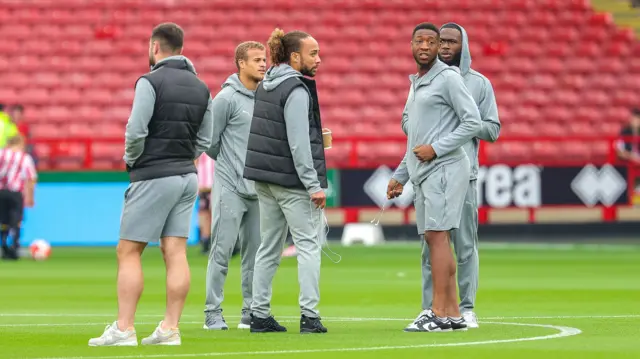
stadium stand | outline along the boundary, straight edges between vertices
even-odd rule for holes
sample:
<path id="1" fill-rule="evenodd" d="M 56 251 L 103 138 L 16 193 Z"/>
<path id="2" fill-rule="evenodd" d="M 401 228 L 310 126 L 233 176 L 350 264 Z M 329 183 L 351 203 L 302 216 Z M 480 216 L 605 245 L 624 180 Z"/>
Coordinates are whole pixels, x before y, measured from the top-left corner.
<path id="1" fill-rule="evenodd" d="M 239 41 L 254 40 L 265 42 L 274 27 L 307 30 L 319 40 L 323 62 L 318 75 L 323 120 L 336 136 L 365 136 L 371 139 L 358 147 L 357 156 L 364 161 L 398 162 L 404 151 L 404 144 L 384 138 L 402 135 L 399 123 L 408 90 L 408 75 L 415 71 L 409 44 L 410 32 L 417 22 L 459 22 L 466 27 L 470 37 L 474 68 L 486 75 L 494 84 L 503 124 L 502 138 L 525 138 L 521 141 L 503 141 L 487 146 L 486 154 L 491 160 L 539 158 L 570 158 L 585 161 L 607 158 L 608 142 L 526 140 L 539 137 L 582 136 L 597 138 L 615 136 L 640 92 L 640 47 L 633 30 L 617 28 L 610 14 L 596 12 L 586 0 L 460 0 L 436 1 L 414 0 L 272 0 L 268 1 L 220 0 L 151 1 L 147 0 L 26 0 L 22 1 L 0 1 L 0 29 L 6 35 L 4 53 L 0 60 L 0 103 L 24 103 L 41 168 L 73 169 L 82 167 L 88 154 L 93 168 L 120 168 L 123 148 L 122 140 L 136 79 L 147 70 L 148 37 L 153 26 L 163 21 L 175 21 L 186 30 L 185 54 L 193 60 L 200 75 L 215 93 L 227 75 L 235 70 L 232 59 L 234 47 Z M 335 164 L 348 158 L 350 142 L 335 141 L 329 161 Z"/>

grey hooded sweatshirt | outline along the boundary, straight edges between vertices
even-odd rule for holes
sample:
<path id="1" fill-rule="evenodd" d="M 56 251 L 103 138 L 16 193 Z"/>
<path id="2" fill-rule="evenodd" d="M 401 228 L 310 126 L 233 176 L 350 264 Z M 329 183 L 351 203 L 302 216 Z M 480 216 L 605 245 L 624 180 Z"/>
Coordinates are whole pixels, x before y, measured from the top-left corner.
<path id="1" fill-rule="evenodd" d="M 462 36 L 462 46 L 459 70 L 466 86 L 478 107 L 480 113 L 482 129 L 479 134 L 475 137 L 463 147 L 469 158 L 472 166 L 471 171 L 471 180 L 477 179 L 479 164 L 478 160 L 479 144 L 479 140 L 483 140 L 491 142 L 495 142 L 499 136 L 501 125 L 498 114 L 498 109 L 494 93 L 491 82 L 484 76 L 471 68 L 472 59 L 470 54 L 468 37 L 464 28 L 456 23 L 448 23 L 456 26 L 460 29 Z"/>
<path id="2" fill-rule="evenodd" d="M 302 87 L 297 87 L 290 94 L 286 101 L 284 109 L 284 117 L 288 141 L 296 171 L 301 181 L 309 194 L 313 194 L 322 190 L 317 173 L 313 165 L 313 161 L 309 133 L 309 93 Z M 267 91 L 272 91 L 284 81 L 292 77 L 302 77 L 302 74 L 294 69 L 289 64 L 282 64 L 272 67 L 268 70 L 262 83 L 263 88 Z"/>
<path id="3" fill-rule="evenodd" d="M 432 68 L 420 78 L 417 74 L 410 76 L 411 87 L 403 115 L 402 126 L 407 136 L 407 151 L 403 160 L 392 177 L 404 185 L 410 179 L 413 184 L 418 184 L 425 180 L 431 173 L 443 165 L 459 161 L 467 155 L 462 147 L 480 132 L 481 128 L 480 114 L 474 101 L 457 69 L 451 68 L 436 58 Z M 415 146 L 428 144 L 432 145 L 437 157 L 430 161 L 422 163 L 412 151 Z"/>
<path id="4" fill-rule="evenodd" d="M 205 152 L 216 161 L 216 168 L 213 180 L 239 195 L 248 198 L 257 198 L 254 182 L 243 178 L 243 173 L 246 157 L 248 140 L 253 113 L 255 92 L 246 88 L 240 80 L 238 74 L 231 74 L 222 86 L 222 90 L 213 98 L 213 133 L 211 147 Z"/>

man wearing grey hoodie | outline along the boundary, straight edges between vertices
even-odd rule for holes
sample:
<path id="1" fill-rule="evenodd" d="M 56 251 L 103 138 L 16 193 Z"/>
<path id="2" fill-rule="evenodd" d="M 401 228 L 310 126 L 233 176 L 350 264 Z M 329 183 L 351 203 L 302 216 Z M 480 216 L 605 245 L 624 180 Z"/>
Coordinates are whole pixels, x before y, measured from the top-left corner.
<path id="1" fill-rule="evenodd" d="M 276 28 L 268 41 L 272 66 L 267 72 L 264 80 L 257 90 L 244 173 L 244 177 L 255 181 L 260 204 L 261 245 L 256 256 L 253 286 L 253 298 L 250 330 L 255 333 L 268 332 L 285 332 L 286 328 L 280 325 L 271 314 L 270 306 L 273 279 L 280 262 L 288 226 L 297 249 L 298 277 L 300 288 L 299 303 L 301 310 L 300 333 L 324 333 L 328 330 L 321 323 L 317 306 L 319 302 L 319 286 L 322 233 L 322 211 L 326 203 L 327 174 L 323 143 L 321 118 L 315 81 L 302 76 L 314 77 L 320 63 L 319 46 L 316 40 L 308 34 L 300 31 L 286 33 Z"/>
<path id="2" fill-rule="evenodd" d="M 458 284 L 460 292 L 460 310 L 469 328 L 478 328 L 477 316 L 474 311 L 479 279 L 478 238 L 477 234 L 478 222 L 477 178 L 479 165 L 478 160 L 479 140 L 494 142 L 498 139 L 501 126 L 498 115 L 498 109 L 493 89 L 490 81 L 484 76 L 471 68 L 471 58 L 467 33 L 463 27 L 454 23 L 448 23 L 441 26 L 439 58 L 448 65 L 458 68 L 466 86 L 478 107 L 481 118 L 481 130 L 479 134 L 467 143 L 463 147 L 471 162 L 471 173 L 462 214 L 462 219 L 459 228 L 451 232 L 451 237 L 456 254 L 458 271 Z M 423 246 L 422 260 L 423 282 L 422 309 L 427 310 L 432 306 L 432 277 L 428 246 Z"/>
<path id="3" fill-rule="evenodd" d="M 418 232 L 424 234 L 430 253 L 434 283 L 433 308 L 404 330 L 423 332 L 462 330 L 468 329 L 458 307 L 455 280 L 455 264 L 450 247 L 449 232 L 459 227 L 470 173 L 470 161 L 462 146 L 478 134 L 481 128 L 479 111 L 458 72 L 437 59 L 440 40 L 439 28 L 429 23 L 422 23 L 414 28 L 411 44 L 414 58 L 418 66 L 418 74 L 410 77 L 411 87 L 403 115 L 402 126 L 408 137 L 406 154 L 388 186 L 387 195 L 390 199 L 401 194 L 405 183 L 411 180 L 416 194 L 415 203 Z"/>
<path id="4" fill-rule="evenodd" d="M 250 307 L 252 299 L 252 284 L 256 251 L 260 244 L 260 218 L 258 198 L 253 181 L 244 179 L 243 174 L 254 104 L 255 90 L 262 79 L 266 70 L 266 56 L 265 47 L 259 42 L 250 41 L 239 44 L 235 51 L 235 64 L 239 72 L 228 77 L 221 90 L 213 100 L 213 133 L 211 146 L 206 153 L 217 162 L 213 184 L 211 201 L 212 209 L 212 239 L 207 270 L 205 320 L 204 329 L 213 330 L 227 330 L 228 326 L 222 314 L 223 289 L 228 271 L 228 265 L 237 241 L 240 245 L 243 302 L 239 329 L 248 329 L 250 325 Z"/>

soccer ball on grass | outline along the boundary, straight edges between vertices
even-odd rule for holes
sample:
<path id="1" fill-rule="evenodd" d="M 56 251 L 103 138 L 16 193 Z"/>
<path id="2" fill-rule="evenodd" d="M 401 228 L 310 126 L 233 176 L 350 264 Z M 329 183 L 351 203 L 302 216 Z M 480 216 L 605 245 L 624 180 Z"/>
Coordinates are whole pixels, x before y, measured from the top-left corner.
<path id="1" fill-rule="evenodd" d="M 34 259 L 40 261 L 48 259 L 51 253 L 51 248 L 50 244 L 46 241 L 42 239 L 36 239 L 31 243 L 29 247 L 31 255 Z"/>

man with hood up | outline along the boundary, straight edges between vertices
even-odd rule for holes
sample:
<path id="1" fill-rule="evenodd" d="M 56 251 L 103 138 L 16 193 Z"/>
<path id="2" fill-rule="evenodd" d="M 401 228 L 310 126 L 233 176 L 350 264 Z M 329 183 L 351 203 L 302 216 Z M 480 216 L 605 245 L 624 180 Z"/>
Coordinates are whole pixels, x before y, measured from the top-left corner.
<path id="1" fill-rule="evenodd" d="M 318 311 L 321 244 L 324 239 L 322 216 L 326 201 L 327 176 L 319 105 L 315 81 L 302 76 L 314 77 L 320 63 L 319 46 L 316 40 L 308 34 L 301 31 L 293 31 L 286 34 L 280 29 L 275 29 L 268 41 L 272 66 L 267 72 L 264 81 L 257 88 L 244 173 L 245 178 L 254 180 L 260 203 L 260 225 L 262 242 L 256 256 L 253 286 L 253 302 L 251 308 L 251 332 L 285 332 L 286 328 L 280 325 L 271 314 L 270 305 L 272 293 L 272 282 L 280 262 L 288 226 L 297 249 L 298 277 L 300 288 L 299 303 L 301 310 L 300 333 L 324 333 L 328 330 L 322 325 Z"/>
<path id="2" fill-rule="evenodd" d="M 459 228 L 451 232 L 451 237 L 456 254 L 458 270 L 458 283 L 460 294 L 460 310 L 469 328 L 478 328 L 478 322 L 474 311 L 479 279 L 478 235 L 477 237 L 478 219 L 477 185 L 479 140 L 494 142 L 498 139 L 501 126 L 498 116 L 498 109 L 493 89 L 490 81 L 484 76 L 471 68 L 471 57 L 467 34 L 463 27 L 454 23 L 447 23 L 441 27 L 439 59 L 448 65 L 457 67 L 480 112 L 482 129 L 478 135 L 468 142 L 463 147 L 471 162 L 471 173 L 462 214 L 462 219 Z M 432 281 L 431 266 L 429 262 L 429 250 L 427 246 L 423 246 L 422 260 L 423 282 L 422 308 L 427 311 L 432 305 Z"/>
<path id="3" fill-rule="evenodd" d="M 181 336 L 178 326 L 190 285 L 190 274 L 186 251 L 186 244 L 198 189 L 195 161 L 211 144 L 212 123 L 211 98 L 207 85 L 197 77 L 193 64 L 182 55 L 184 32 L 177 24 L 163 23 L 153 29 L 149 45 L 149 62 L 152 70 L 136 82 L 131 114 L 126 127 L 124 159 L 131 182 L 124 194 L 124 206 L 121 218 L 119 242 L 117 247 L 118 271 L 117 276 L 118 320 L 106 327 L 102 336 L 88 340 L 90 346 L 138 346 L 134 322 L 136 308 L 143 289 L 143 277 L 141 256 L 148 242 L 159 242 L 166 268 L 166 310 L 164 318 L 149 337 L 142 339 L 142 345 L 181 345 Z"/>
<path id="4" fill-rule="evenodd" d="M 479 111 L 458 72 L 437 59 L 440 42 L 440 30 L 432 24 L 424 23 L 416 26 L 412 35 L 411 47 L 418 69 L 418 74 L 410 76 L 411 86 L 402 121 L 402 127 L 407 136 L 407 153 L 391 179 L 387 191 L 388 199 L 402 194 L 404 185 L 410 180 L 414 186 L 415 196 L 416 219 L 419 234 L 423 234 L 429 250 L 434 284 L 432 309 L 425 312 L 404 331 L 423 332 L 466 330 L 467 326 L 459 311 L 455 281 L 456 267 L 450 245 L 449 233 L 459 227 L 470 175 L 470 161 L 462 147 L 480 132 L 481 127 Z"/>
<path id="5" fill-rule="evenodd" d="M 215 178 L 213 182 L 211 203 L 212 207 L 212 236 L 206 280 L 206 300 L 204 329 L 215 330 L 227 330 L 228 327 L 222 314 L 223 289 L 228 271 L 228 265 L 237 241 L 239 241 L 241 258 L 243 302 L 239 329 L 248 329 L 250 325 L 250 310 L 255 256 L 260 243 L 260 216 L 258 199 L 253 181 L 244 179 L 243 175 L 254 105 L 255 90 L 262 79 L 266 70 L 266 56 L 265 47 L 259 42 L 250 41 L 239 44 L 235 51 L 235 62 L 238 72 L 229 76 L 213 100 L 213 115 L 214 121 L 211 148 L 205 153 L 216 161 Z"/>

